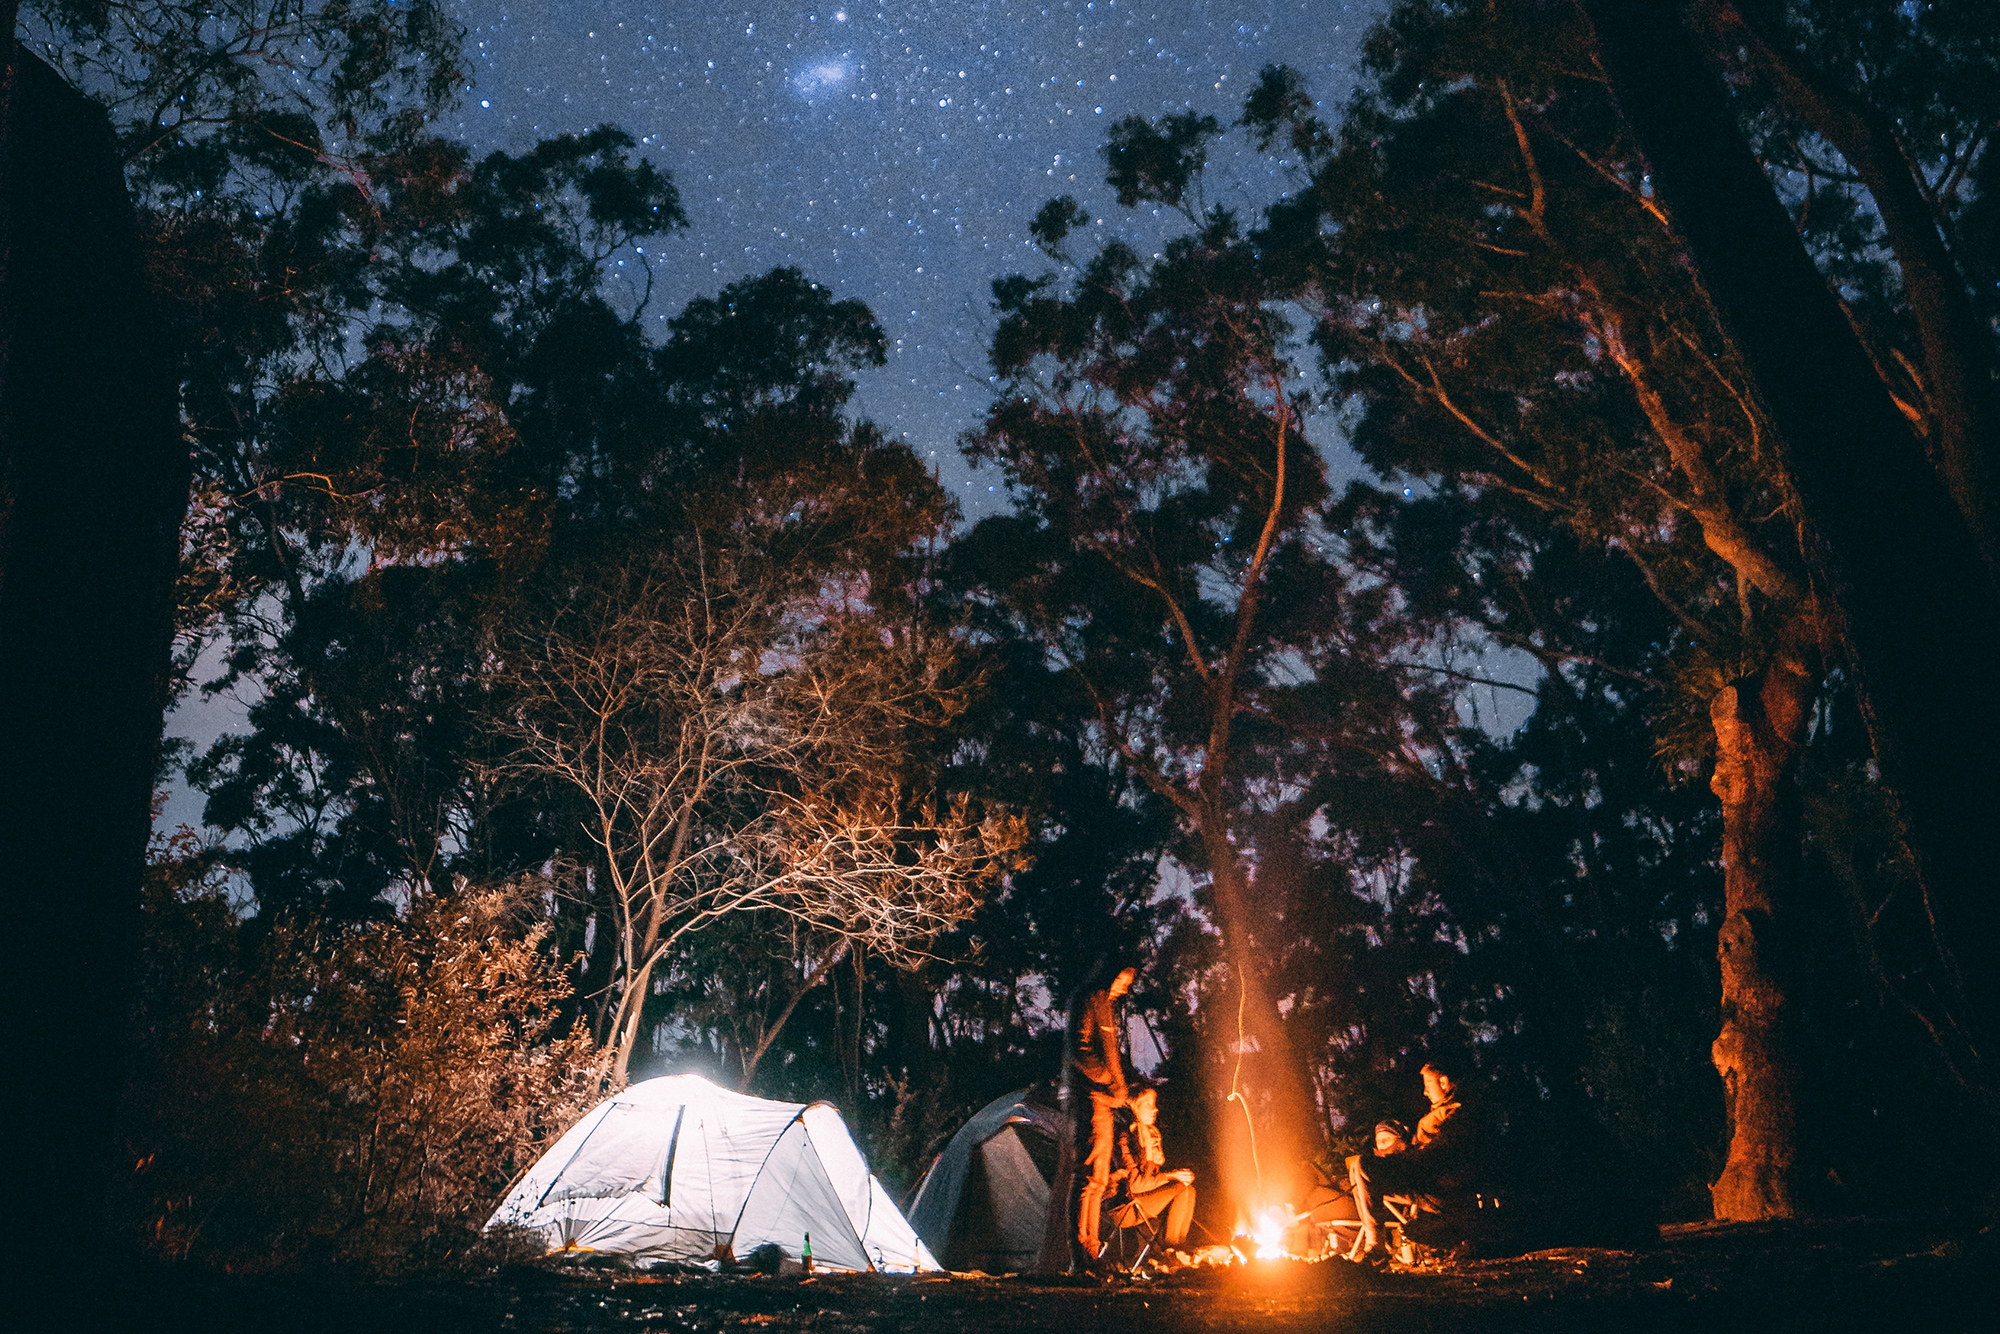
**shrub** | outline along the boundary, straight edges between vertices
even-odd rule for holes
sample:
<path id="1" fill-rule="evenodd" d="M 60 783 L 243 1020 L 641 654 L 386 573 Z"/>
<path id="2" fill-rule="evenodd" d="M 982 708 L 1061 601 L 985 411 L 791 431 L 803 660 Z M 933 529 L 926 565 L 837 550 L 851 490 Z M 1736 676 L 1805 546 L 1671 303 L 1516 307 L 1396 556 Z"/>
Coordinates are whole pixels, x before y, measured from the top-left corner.
<path id="1" fill-rule="evenodd" d="M 245 1269 L 335 1259 L 391 1269 L 464 1255 L 510 1180 L 601 1095 L 604 1069 L 587 1035 L 569 1020 L 564 968 L 547 947 L 548 925 L 532 882 L 420 896 L 396 919 L 356 926 L 243 918 L 200 873 L 199 853 L 183 843 L 160 858 L 148 897 L 145 976 L 129 1120 L 135 1173 L 133 1198 L 157 1251 Z"/>

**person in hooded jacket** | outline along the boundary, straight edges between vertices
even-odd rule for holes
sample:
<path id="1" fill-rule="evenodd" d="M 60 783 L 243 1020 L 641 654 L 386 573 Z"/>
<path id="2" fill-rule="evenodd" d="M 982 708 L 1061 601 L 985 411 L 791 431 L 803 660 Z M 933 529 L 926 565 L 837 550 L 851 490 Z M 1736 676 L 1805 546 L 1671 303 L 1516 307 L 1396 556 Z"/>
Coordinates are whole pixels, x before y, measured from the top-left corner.
<path id="1" fill-rule="evenodd" d="M 1421 1068 L 1429 1110 L 1419 1121 L 1409 1151 L 1383 1156 L 1350 1156 L 1346 1161 L 1353 1187 L 1352 1196 L 1360 1227 L 1360 1255 L 1374 1249 L 1380 1237 L 1375 1205 L 1385 1195 L 1414 1197 L 1464 1194 L 1473 1191 L 1487 1165 L 1483 1117 L 1468 1108 L 1465 1087 L 1451 1062 L 1436 1057 Z"/>

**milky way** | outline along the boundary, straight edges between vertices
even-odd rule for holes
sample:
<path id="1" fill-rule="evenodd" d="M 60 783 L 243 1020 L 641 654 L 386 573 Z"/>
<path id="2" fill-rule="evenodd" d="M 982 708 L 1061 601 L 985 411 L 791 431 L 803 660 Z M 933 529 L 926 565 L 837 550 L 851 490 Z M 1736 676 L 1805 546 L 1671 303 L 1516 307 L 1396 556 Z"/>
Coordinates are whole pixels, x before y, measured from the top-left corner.
<path id="1" fill-rule="evenodd" d="M 998 504 L 992 478 L 968 473 L 953 444 L 988 404 L 989 285 L 994 276 L 1048 268 L 1027 239 L 1027 223 L 1045 198 L 1072 193 L 1107 227 L 1146 245 L 1169 233 L 1171 221 L 1126 215 L 1102 185 L 1101 142 L 1115 119 L 1193 109 L 1233 121 L 1261 66 L 1283 62 L 1306 73 L 1319 99 L 1338 104 L 1352 86 L 1358 38 L 1378 8 L 1377 0 L 1211 3 L 1108 0 L 1015 4 L 954 0 L 890 4 L 649 5 L 608 0 L 459 0 L 454 13 L 467 30 L 476 84 L 446 125 L 478 150 L 523 148 L 544 136 L 613 122 L 640 140 L 642 152 L 674 176 L 693 225 L 654 252 L 659 267 L 649 318 L 662 322 L 690 297 L 778 265 L 796 265 L 843 296 L 865 299 L 890 337 L 890 366 L 862 377 L 861 409 L 938 463 L 971 518 Z M 1254 204 L 1284 186 L 1287 167 L 1231 142 L 1215 159 L 1220 188 Z"/>

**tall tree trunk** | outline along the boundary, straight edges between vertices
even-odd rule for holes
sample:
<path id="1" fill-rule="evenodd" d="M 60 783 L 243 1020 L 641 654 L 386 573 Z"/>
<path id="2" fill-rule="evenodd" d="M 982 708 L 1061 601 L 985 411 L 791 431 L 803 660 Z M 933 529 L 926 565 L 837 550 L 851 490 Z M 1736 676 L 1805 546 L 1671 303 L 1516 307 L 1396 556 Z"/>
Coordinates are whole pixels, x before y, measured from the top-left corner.
<path id="1" fill-rule="evenodd" d="M 1988 332 L 1982 328 L 1921 180 L 1891 117 L 1863 100 L 1852 96 L 1788 48 L 1777 7 L 1768 0 L 1743 0 L 1743 4 L 1715 3 L 1712 17 L 1729 35 L 1741 37 L 1791 109 L 1834 145 L 1868 190 L 1894 255 L 1922 354 L 1928 427 L 1939 470 L 1992 570 L 2000 570 L 2000 409 L 1995 403 Z"/>
<path id="2" fill-rule="evenodd" d="M 647 960 L 635 972 L 624 995 L 620 997 L 611 1039 L 615 1044 L 611 1078 L 612 1088 L 622 1088 L 627 1084 L 631 1054 L 640 1034 L 646 997 L 650 988 L 650 977 L 655 965 L 649 953 Z"/>
<path id="3" fill-rule="evenodd" d="M 9 1249 L 8 1262 L 54 1267 L 93 1256 L 102 1237 L 154 778 L 167 685 L 180 526 L 187 504 L 191 466 L 179 426 L 174 373 L 141 274 L 137 228 L 106 116 L 41 62 L 17 52 L 4 190 L 11 224 L 4 317 L 12 332 L 6 396 L 0 403 L 0 467 L 7 523 L 0 548 L 0 864 L 7 957 L 0 969 L 14 1095 L 7 1098 L 12 1191 L 35 1202 L 39 1220 Z"/>
<path id="4" fill-rule="evenodd" d="M 1722 1025 L 1711 1054 L 1724 1083 L 1731 1138 L 1725 1168 L 1711 1189 L 1716 1218 L 1750 1220 L 1793 1217 L 1802 1211 L 1798 1091 L 1801 1077 L 1800 1040 L 1787 983 L 1792 887 L 1799 835 L 1792 780 L 1793 762 L 1803 743 L 1818 676 L 1798 649 L 1787 648 L 1759 674 L 1722 689 L 1710 707 L 1719 752 L 1711 786 L 1722 802 L 1726 913 L 1718 935 Z"/>
<path id="5" fill-rule="evenodd" d="M 1209 1020 L 1211 1042 L 1218 1038 L 1227 1063 L 1214 1093 L 1225 1102 L 1216 1109 L 1217 1140 L 1226 1179 L 1218 1183 L 1223 1197 L 1241 1208 L 1296 1200 L 1293 1177 L 1299 1162 L 1317 1147 L 1316 1112 L 1305 1090 L 1308 1084 L 1296 1066 L 1280 1012 L 1264 983 L 1270 962 L 1262 952 L 1270 935 L 1251 906 L 1251 887 L 1241 859 L 1219 815 L 1203 822 L 1201 832 L 1209 866 L 1212 893 L 1236 996 L 1221 1000 Z"/>
<path id="6" fill-rule="evenodd" d="M 1665 206 L 1775 428 L 1770 445 L 1798 500 L 1817 592 L 1836 625 L 1885 783 L 1896 796 L 1901 829 L 1955 983 L 1957 1016 L 1970 1038 L 1968 1064 L 1990 1096 L 1999 1082 L 1990 1062 L 2000 1031 L 2000 895 L 1992 894 L 1991 832 L 2000 797 L 2000 695 L 1986 686 L 2000 675 L 2000 600 L 1970 530 L 1876 374 L 1742 137 L 1722 86 L 1703 62 L 1673 0 L 1580 0 L 1593 22 L 1605 70 Z"/>

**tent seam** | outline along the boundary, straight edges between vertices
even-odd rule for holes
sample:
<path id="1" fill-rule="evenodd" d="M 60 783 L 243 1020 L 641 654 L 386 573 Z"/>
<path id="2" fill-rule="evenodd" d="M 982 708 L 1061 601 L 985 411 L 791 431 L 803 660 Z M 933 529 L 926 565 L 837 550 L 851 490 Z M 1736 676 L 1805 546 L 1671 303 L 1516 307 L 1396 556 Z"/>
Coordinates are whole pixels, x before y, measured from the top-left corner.
<path id="1" fill-rule="evenodd" d="M 605 1109 L 604 1113 L 585 1135 L 564 1165 L 554 1175 L 534 1206 L 537 1210 L 547 1203 L 548 1196 L 591 1139 L 616 1108 L 623 1105 L 614 1099 L 609 1102 Z"/>

